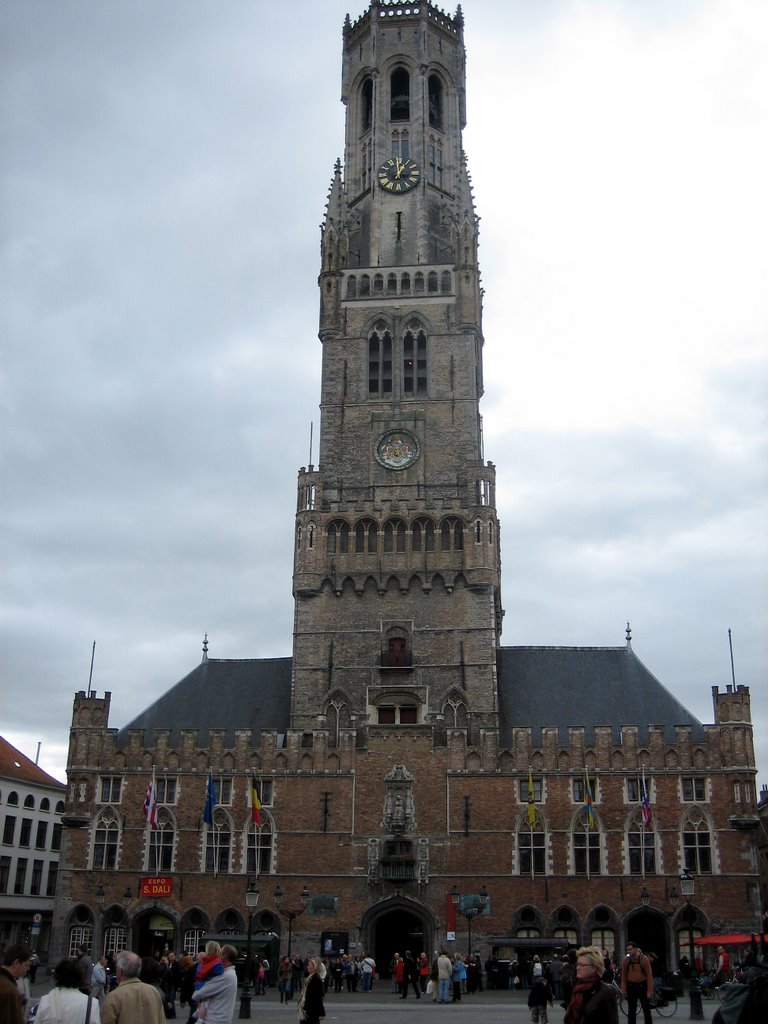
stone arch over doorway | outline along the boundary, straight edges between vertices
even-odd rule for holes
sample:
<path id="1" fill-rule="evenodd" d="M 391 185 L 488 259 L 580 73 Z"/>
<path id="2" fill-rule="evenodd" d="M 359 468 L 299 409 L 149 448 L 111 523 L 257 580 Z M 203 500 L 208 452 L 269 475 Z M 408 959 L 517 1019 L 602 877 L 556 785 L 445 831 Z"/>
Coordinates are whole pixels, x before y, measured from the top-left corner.
<path id="1" fill-rule="evenodd" d="M 651 908 L 642 908 L 626 917 L 626 932 L 627 940 L 635 943 L 646 953 L 654 953 L 660 962 L 656 969 L 663 976 L 669 971 L 676 970 L 677 964 L 671 953 L 670 944 L 670 926 L 666 915 Z M 617 952 L 623 955 L 623 948 Z"/>
<path id="2" fill-rule="evenodd" d="M 417 959 L 422 951 L 432 960 L 438 924 L 430 911 L 419 901 L 397 894 L 381 900 L 369 907 L 364 913 L 360 927 L 361 941 L 365 951 L 375 958 L 377 976 L 388 979 L 390 974 L 389 966 L 396 951 L 402 956 L 409 949 Z"/>

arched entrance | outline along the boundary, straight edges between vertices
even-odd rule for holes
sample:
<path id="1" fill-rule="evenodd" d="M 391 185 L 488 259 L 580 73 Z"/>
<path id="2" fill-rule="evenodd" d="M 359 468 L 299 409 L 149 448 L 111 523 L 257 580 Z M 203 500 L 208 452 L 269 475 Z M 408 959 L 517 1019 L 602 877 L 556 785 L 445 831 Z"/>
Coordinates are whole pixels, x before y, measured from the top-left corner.
<path id="1" fill-rule="evenodd" d="M 137 944 L 133 947 L 140 956 L 157 957 L 170 950 L 174 949 L 175 922 L 156 906 L 134 919 L 134 940 Z"/>
<path id="2" fill-rule="evenodd" d="M 426 952 L 431 961 L 433 950 L 434 923 L 423 906 L 416 901 L 398 895 L 384 900 L 369 909 L 362 923 L 361 931 L 366 952 L 371 953 L 376 961 L 378 976 L 385 978 L 390 978 L 389 966 L 396 951 L 402 956 L 409 949 L 417 959 L 421 952 Z"/>
<path id="3" fill-rule="evenodd" d="M 627 940 L 636 943 L 645 953 L 654 953 L 660 963 L 654 972 L 664 977 L 668 971 L 675 969 L 676 965 L 670 966 L 668 962 L 669 937 L 668 922 L 664 915 L 647 908 L 644 908 L 627 919 Z"/>

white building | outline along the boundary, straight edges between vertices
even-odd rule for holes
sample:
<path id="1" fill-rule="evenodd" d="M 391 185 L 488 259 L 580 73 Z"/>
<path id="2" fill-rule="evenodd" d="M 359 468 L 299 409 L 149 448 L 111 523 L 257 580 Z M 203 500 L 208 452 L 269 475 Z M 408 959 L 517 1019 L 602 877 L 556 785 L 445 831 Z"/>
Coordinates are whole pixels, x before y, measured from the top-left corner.
<path id="1" fill-rule="evenodd" d="M 0 736 L 0 823 L 2 830 L 0 844 L 0 949 L 15 942 L 25 942 L 38 951 L 44 961 L 48 949 L 58 873 L 61 841 L 61 818 L 66 788 Z"/>

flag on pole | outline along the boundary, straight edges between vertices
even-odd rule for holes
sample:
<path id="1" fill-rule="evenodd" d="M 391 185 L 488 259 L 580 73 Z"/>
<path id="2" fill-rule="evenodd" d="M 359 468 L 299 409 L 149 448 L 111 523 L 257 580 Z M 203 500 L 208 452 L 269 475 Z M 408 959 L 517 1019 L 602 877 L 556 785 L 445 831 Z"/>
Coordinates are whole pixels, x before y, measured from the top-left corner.
<path id="1" fill-rule="evenodd" d="M 210 768 L 207 781 L 204 812 L 204 822 L 209 826 L 213 827 L 213 815 L 217 802 L 216 793 L 212 773 L 212 769 Z"/>
<path id="2" fill-rule="evenodd" d="M 587 826 L 591 829 L 595 827 L 595 819 L 593 809 L 593 799 L 587 770 L 585 766 L 584 783 L 584 797 Z"/>
<path id="3" fill-rule="evenodd" d="M 536 815 L 534 789 L 531 769 L 529 768 L 528 791 L 528 804 L 527 815 L 529 826 L 534 827 L 536 820 Z"/>
<path id="4" fill-rule="evenodd" d="M 648 791 L 645 778 L 644 769 L 643 765 L 642 774 L 642 794 L 641 805 L 642 823 L 645 828 L 651 826 L 653 819 Z"/>
<path id="5" fill-rule="evenodd" d="M 154 770 L 147 789 L 143 806 L 144 815 L 148 824 L 153 830 L 157 830 L 159 826 L 158 823 L 157 798 L 154 773 Z"/>
<path id="6" fill-rule="evenodd" d="M 261 827 L 261 809 L 262 805 L 258 793 L 256 774 L 253 772 L 250 787 L 250 796 L 251 814 L 252 820 L 257 826 Z"/>

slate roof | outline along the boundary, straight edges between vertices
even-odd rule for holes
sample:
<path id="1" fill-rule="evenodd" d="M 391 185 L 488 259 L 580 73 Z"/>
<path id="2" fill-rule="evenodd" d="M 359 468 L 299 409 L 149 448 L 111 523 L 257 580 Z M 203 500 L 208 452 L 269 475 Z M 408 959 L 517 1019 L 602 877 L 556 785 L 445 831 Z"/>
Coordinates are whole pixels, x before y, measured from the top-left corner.
<path id="1" fill-rule="evenodd" d="M 275 659 L 248 659 L 238 660 L 206 659 L 118 732 L 117 746 L 124 746 L 128 740 L 128 730 L 144 729 L 144 745 L 154 746 L 154 729 L 171 729 L 171 745 L 178 746 L 182 729 L 198 729 L 198 746 L 208 746 L 209 729 L 225 729 L 225 746 L 234 745 L 234 729 L 253 729 L 252 744 L 258 747 L 262 731 L 286 732 L 289 720 L 292 658 Z"/>
<path id="2" fill-rule="evenodd" d="M 53 788 L 64 791 L 66 788 L 64 784 L 52 777 L 6 740 L 0 736 L 0 778 L 17 783 L 23 783 Z"/>
<path id="3" fill-rule="evenodd" d="M 511 746 L 513 728 L 532 727 L 534 746 L 540 743 L 542 727 L 558 727 L 562 744 L 567 744 L 569 727 L 585 727 L 585 743 L 593 744 L 595 726 L 611 726 L 613 742 L 619 743 L 622 728 L 637 725 L 639 744 L 648 743 L 648 723 L 667 726 L 667 742 L 675 743 L 675 725 L 691 726 L 695 742 L 703 741 L 703 726 L 644 666 L 629 646 L 614 648 L 505 647 L 499 650 L 498 677 L 501 746 Z M 252 745 L 259 746 L 262 731 L 286 732 L 289 726 L 292 659 L 205 660 L 118 732 L 118 746 L 127 744 L 129 730 L 144 729 L 144 745 L 153 746 L 155 729 L 171 729 L 171 745 L 179 746 L 181 729 L 197 729 L 199 747 L 208 746 L 210 729 L 225 729 L 225 745 L 233 745 L 235 729 L 252 729 Z"/>
<path id="4" fill-rule="evenodd" d="M 557 727 L 560 732 L 560 743 L 568 744 L 568 727 L 585 727 L 585 743 L 594 743 L 594 726 L 611 726 L 613 743 L 618 743 L 620 730 L 626 726 L 638 726 L 638 743 L 648 743 L 648 725 L 666 725 L 666 742 L 675 743 L 675 725 L 691 725 L 694 741 L 701 742 L 704 736 L 702 724 L 686 709 L 640 661 L 628 645 L 619 648 L 518 647 L 502 648 L 499 653 L 499 681 L 500 745 L 511 746 L 512 728 L 533 727 L 533 745 L 539 745 L 542 727 Z"/>

